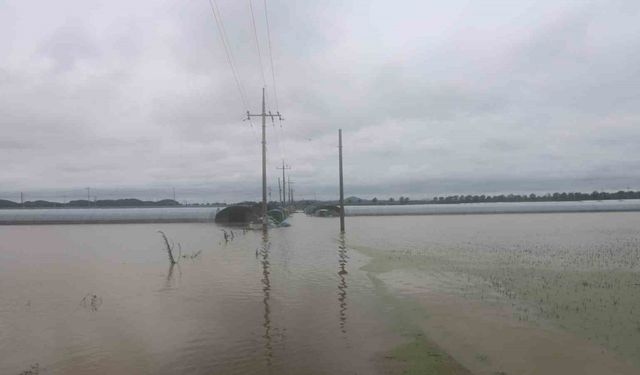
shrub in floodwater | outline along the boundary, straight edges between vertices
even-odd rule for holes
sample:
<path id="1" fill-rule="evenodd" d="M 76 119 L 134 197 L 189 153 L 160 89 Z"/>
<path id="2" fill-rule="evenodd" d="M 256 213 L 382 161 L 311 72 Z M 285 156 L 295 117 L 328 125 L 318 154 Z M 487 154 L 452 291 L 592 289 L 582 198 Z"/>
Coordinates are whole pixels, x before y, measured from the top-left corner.
<path id="1" fill-rule="evenodd" d="M 102 298 L 94 294 L 88 293 L 88 294 L 84 296 L 80 303 L 80 307 L 81 306 L 95 312 L 102 304 Z"/>
<path id="2" fill-rule="evenodd" d="M 180 243 L 177 244 L 178 250 L 178 254 L 176 258 L 174 255 L 175 245 L 173 241 L 172 241 L 166 236 L 164 232 L 159 230 L 158 232 L 160 233 L 163 239 L 170 263 L 171 266 L 177 264 L 180 259 L 195 259 L 201 255 L 202 251 L 203 250 L 199 250 L 190 254 L 182 255 L 182 248 Z"/>
<path id="3" fill-rule="evenodd" d="M 160 233 L 163 238 L 165 244 L 169 259 L 171 264 L 176 264 L 177 262 L 173 256 L 173 252 L 175 245 L 172 241 L 171 244 L 169 240 L 167 237 L 164 232 L 159 230 L 158 232 Z M 179 249 L 180 253 L 181 253 L 181 246 L 182 245 L 178 244 Z M 181 256 L 180 255 L 178 256 L 178 260 Z"/>
<path id="4" fill-rule="evenodd" d="M 235 239 L 235 235 L 232 229 L 228 233 L 226 230 L 222 229 L 220 230 L 223 232 L 223 236 L 225 241 L 225 243 L 229 243 L 229 242 L 234 240 Z M 243 234 L 247 232 L 244 229 L 243 228 Z"/>
<path id="5" fill-rule="evenodd" d="M 182 258 L 190 259 L 194 259 L 198 257 L 202 252 L 202 250 L 200 250 L 196 252 L 191 254 L 182 255 Z"/>
<path id="6" fill-rule="evenodd" d="M 40 374 L 40 367 L 38 363 L 31 365 L 30 369 L 20 372 L 20 374 L 18 375 L 36 375 Z"/>

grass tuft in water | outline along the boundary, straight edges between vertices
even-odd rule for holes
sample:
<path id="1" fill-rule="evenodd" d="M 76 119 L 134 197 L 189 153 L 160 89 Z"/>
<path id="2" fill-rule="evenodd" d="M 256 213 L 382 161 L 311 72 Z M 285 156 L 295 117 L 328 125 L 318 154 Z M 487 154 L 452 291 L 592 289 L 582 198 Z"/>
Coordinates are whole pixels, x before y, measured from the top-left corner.
<path id="1" fill-rule="evenodd" d="M 439 348 L 430 343 L 422 336 L 415 336 L 413 341 L 406 343 L 395 348 L 390 354 L 385 357 L 386 360 L 399 365 L 402 369 L 402 373 L 408 375 L 455 375 L 462 374 L 467 375 L 471 374 L 467 369 L 463 367 L 446 353 Z"/>

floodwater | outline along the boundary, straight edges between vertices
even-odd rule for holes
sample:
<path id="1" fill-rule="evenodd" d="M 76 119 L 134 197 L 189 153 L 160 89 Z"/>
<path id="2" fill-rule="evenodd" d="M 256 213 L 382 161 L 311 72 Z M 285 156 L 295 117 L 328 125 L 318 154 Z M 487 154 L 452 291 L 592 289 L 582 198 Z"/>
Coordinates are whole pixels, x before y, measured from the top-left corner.
<path id="1" fill-rule="evenodd" d="M 307 374 L 374 373 L 369 355 L 389 348 L 393 341 L 391 332 L 382 325 L 373 305 L 373 290 L 365 273 L 355 271 L 367 261 L 364 256 L 350 253 L 341 243 L 333 221 L 312 221 L 300 216 L 292 228 L 271 229 L 268 239 L 263 239 L 262 232 L 233 229 L 234 239 L 226 243 L 221 228 L 213 224 L 165 224 L 30 226 L 1 227 L 0 268 L 0 374 L 17 374 L 37 364 L 41 373 L 66 374 L 110 373 L 115 374 L 206 374 L 294 373 Z M 187 256 L 202 251 L 195 259 L 184 258 L 171 268 L 158 230 L 162 230 Z"/>
<path id="2" fill-rule="evenodd" d="M 603 373 L 634 374 L 640 369 L 640 213 L 624 213 L 600 213 L 370 217 L 349 217 L 346 237 L 338 236 L 336 218 L 291 217 L 292 227 L 272 229 L 266 238 L 260 231 L 233 230 L 234 238 L 226 242 L 221 227 L 211 224 L 169 224 L 0 226 L 0 374 L 88 374 L 381 374 L 379 360 L 418 331 L 474 373 L 586 373 L 585 364 Z M 171 268 L 158 230 L 162 230 L 184 257 Z"/>

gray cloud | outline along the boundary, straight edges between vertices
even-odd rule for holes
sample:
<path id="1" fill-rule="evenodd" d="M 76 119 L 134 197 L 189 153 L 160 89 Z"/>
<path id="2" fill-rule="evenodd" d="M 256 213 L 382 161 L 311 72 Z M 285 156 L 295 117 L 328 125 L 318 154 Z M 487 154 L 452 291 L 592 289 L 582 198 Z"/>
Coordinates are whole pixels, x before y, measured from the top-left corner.
<path id="1" fill-rule="evenodd" d="M 279 107 L 287 120 L 268 126 L 270 180 L 274 183 L 281 157 L 290 162 L 299 195 L 335 196 L 337 128 L 344 128 L 348 193 L 361 195 L 408 194 L 415 196 L 454 193 L 640 188 L 639 114 L 640 60 L 640 6 L 636 1 L 590 2 L 576 1 L 468 2 L 404 1 L 392 4 L 384 1 L 269 1 Z M 20 190 L 61 195 L 62 191 L 83 193 L 83 186 L 92 186 L 103 194 L 164 194 L 174 185 L 192 199 L 226 200 L 255 199 L 259 196 L 259 124 L 241 121 L 246 110 L 259 111 L 262 80 L 246 2 L 218 1 L 250 109 L 243 106 L 220 43 L 218 32 L 207 1 L 88 2 L 65 0 L 53 4 L 18 0 L 0 2 L 0 161 L 4 164 L 0 190 L 11 196 Z M 255 4 L 270 109 L 275 110 L 261 1 Z"/>

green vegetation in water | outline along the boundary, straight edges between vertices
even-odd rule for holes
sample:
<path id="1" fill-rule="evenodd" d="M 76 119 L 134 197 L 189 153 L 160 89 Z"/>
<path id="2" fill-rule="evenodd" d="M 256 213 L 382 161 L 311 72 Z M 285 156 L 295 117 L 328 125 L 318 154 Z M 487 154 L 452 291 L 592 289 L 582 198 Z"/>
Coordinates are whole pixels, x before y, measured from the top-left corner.
<path id="1" fill-rule="evenodd" d="M 393 329 L 404 337 L 408 337 L 409 341 L 394 348 L 391 352 L 384 356 L 383 368 L 385 373 L 395 374 L 400 373 L 409 375 L 414 374 L 429 375 L 427 374 L 442 375 L 471 374 L 470 372 L 434 343 L 427 338 L 418 323 L 422 320 L 428 319 L 428 314 L 415 300 L 398 298 L 393 295 L 376 275 L 375 258 L 372 258 L 370 263 L 361 268 L 366 271 L 373 284 L 381 306 L 381 310 L 386 312 L 385 316 Z"/>
<path id="2" fill-rule="evenodd" d="M 410 342 L 397 347 L 385 358 L 393 362 L 400 362 L 404 368 L 402 373 L 408 375 L 429 375 L 427 374 L 442 375 L 469 374 L 471 373 L 458 363 L 447 354 L 429 342 L 423 336 L 416 336 L 414 340 Z"/>
<path id="3" fill-rule="evenodd" d="M 428 315 L 422 306 L 412 299 L 401 299 L 396 297 L 390 292 L 382 281 L 373 273 L 369 271 L 368 275 L 372 282 L 377 295 L 378 295 L 380 305 L 378 311 L 385 311 L 385 317 L 390 325 L 395 331 L 403 336 L 411 336 L 422 335 L 423 333 L 418 323 L 422 320 L 428 318 Z"/>
<path id="4" fill-rule="evenodd" d="M 514 318 L 536 324 L 550 324 L 570 331 L 588 340 L 593 341 L 639 364 L 640 349 L 638 344 L 640 337 L 640 299 L 637 294 L 640 289 L 640 240 L 629 232 L 614 236 L 602 231 L 596 239 L 571 237 L 572 242 L 564 241 L 555 242 L 553 238 L 533 237 L 525 236 L 493 243 L 485 239 L 475 242 L 456 242 L 449 244 L 425 241 L 420 247 L 400 243 L 398 248 L 385 249 L 360 246 L 353 247 L 372 259 L 363 269 L 378 275 L 396 270 L 405 270 L 421 276 L 429 287 L 470 298 L 509 304 L 514 308 Z"/>

